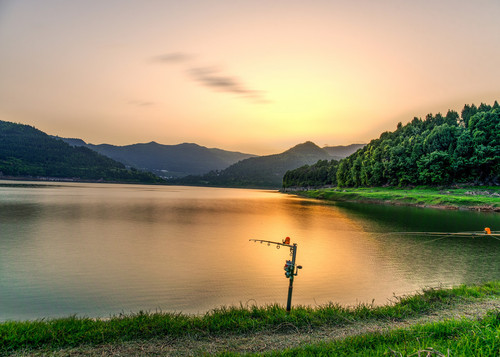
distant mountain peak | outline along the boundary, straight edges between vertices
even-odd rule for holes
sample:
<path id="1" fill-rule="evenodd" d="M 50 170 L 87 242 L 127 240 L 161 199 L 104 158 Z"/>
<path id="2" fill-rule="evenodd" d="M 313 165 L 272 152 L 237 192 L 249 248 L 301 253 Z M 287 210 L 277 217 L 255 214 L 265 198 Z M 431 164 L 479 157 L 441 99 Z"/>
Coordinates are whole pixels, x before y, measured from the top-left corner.
<path id="1" fill-rule="evenodd" d="M 352 144 L 348 145 L 328 146 L 323 147 L 324 150 L 328 152 L 331 156 L 337 159 L 341 159 L 349 156 L 358 150 L 366 145 L 367 144 Z"/>
<path id="2" fill-rule="evenodd" d="M 255 156 L 256 155 L 228 151 L 220 149 L 210 149 L 195 143 L 185 143 L 174 145 L 166 145 L 153 141 L 122 146 L 117 146 L 108 144 L 92 145 L 78 139 L 69 139 L 59 138 L 70 143 L 70 145 L 76 145 L 85 146 L 91 149 L 120 162 L 126 165 L 149 171 L 160 176 L 165 176 L 168 171 L 168 177 L 179 177 L 196 174 L 203 174 L 215 170 L 221 170 L 243 159 Z"/>
<path id="3" fill-rule="evenodd" d="M 320 155 L 329 156 L 329 154 L 324 150 L 311 141 L 307 141 L 305 142 L 297 145 L 286 151 L 284 152 L 287 153 L 291 154 L 308 155 Z"/>
<path id="4" fill-rule="evenodd" d="M 317 147 L 317 146 L 314 142 L 310 141 L 305 141 L 305 142 L 297 144 L 293 147 L 291 148 L 302 147 Z"/>
<path id="5" fill-rule="evenodd" d="M 190 147 L 203 148 L 207 148 L 204 146 L 202 146 L 198 144 L 194 143 L 191 143 L 186 142 L 179 144 L 179 146 L 184 147 Z"/>
<path id="6" fill-rule="evenodd" d="M 192 176 L 174 181 L 175 183 L 217 186 L 244 187 L 275 188 L 281 187 L 283 175 L 289 170 L 297 168 L 305 165 L 311 165 L 315 163 L 319 160 L 331 160 L 332 158 L 327 152 L 310 141 L 297 145 L 286 151 L 278 154 L 247 158 L 232 165 L 221 171 L 215 172 L 210 172 L 202 176 Z"/>
<path id="7" fill-rule="evenodd" d="M 88 148 L 83 140 L 75 138 L 66 139 L 55 136 L 51 136 L 29 125 L 0 121 L 0 169 L 2 175 L 14 177 L 57 180 L 64 181 L 87 180 L 119 182 L 131 182 L 154 183 L 163 182 L 159 178 L 151 174 L 127 169 L 124 164 L 96 152 Z"/>

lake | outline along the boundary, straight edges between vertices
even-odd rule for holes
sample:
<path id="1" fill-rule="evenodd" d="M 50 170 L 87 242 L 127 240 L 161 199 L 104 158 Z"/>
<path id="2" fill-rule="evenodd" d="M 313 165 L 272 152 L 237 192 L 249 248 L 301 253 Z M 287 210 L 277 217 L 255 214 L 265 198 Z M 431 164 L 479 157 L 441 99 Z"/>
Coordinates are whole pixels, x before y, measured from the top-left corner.
<path id="1" fill-rule="evenodd" d="M 416 292 L 425 287 L 449 286 L 464 283 L 477 283 L 500 278 L 500 241 L 492 238 L 452 237 L 434 237 L 402 234 L 397 232 L 437 232 L 482 231 L 485 226 L 500 231 L 500 214 L 361 204 L 327 204 L 272 191 L 192 187 L 75 183 L 55 183 L 0 181 L 0 321 L 70 316 L 108 317 L 115 314 L 145 311 L 182 312 L 192 314 L 204 313 L 221 305 L 243 305 L 279 303 L 285 305 L 289 285 L 282 269 L 290 250 L 252 242 L 248 239 L 279 241 L 288 236 L 298 245 L 297 263 L 303 266 L 294 282 L 293 303 L 314 306 L 334 302 L 349 306 L 360 302 L 384 304 L 399 296 Z"/>

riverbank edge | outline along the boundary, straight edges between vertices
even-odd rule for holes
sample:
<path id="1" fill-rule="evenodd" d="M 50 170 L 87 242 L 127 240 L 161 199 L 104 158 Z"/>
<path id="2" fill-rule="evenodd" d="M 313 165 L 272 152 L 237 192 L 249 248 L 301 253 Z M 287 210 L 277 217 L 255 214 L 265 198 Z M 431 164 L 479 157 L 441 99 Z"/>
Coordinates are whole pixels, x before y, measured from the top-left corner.
<path id="1" fill-rule="evenodd" d="M 287 313 L 283 307 L 278 305 L 242 307 L 222 307 L 211 311 L 203 316 L 163 313 L 140 313 L 133 315 L 122 315 L 103 320 L 97 319 L 72 317 L 60 319 L 17 322 L 11 321 L 0 323 L 0 355 L 28 355 L 41 355 L 74 348 L 85 350 L 108 346 L 121 345 L 132 342 L 141 344 L 161 340 L 169 344 L 188 341 L 193 342 L 210 339 L 228 339 L 245 336 L 252 339 L 257 335 L 272 336 L 276 334 L 299 333 L 307 334 L 327 328 L 332 329 L 374 323 L 402 321 L 421 316 L 429 316 L 452 308 L 460 304 L 471 304 L 475 301 L 489 299 L 500 300 L 500 280 L 476 285 L 462 285 L 451 288 L 430 288 L 413 295 L 396 298 L 392 303 L 382 306 L 374 306 L 370 304 L 361 304 L 350 307 L 344 307 L 333 303 L 317 307 L 294 307 L 291 313 Z"/>
<path id="2" fill-rule="evenodd" d="M 309 189 L 285 189 L 280 192 L 295 195 L 301 197 L 326 201 L 392 205 L 407 206 L 426 208 L 454 210 L 471 210 L 487 212 L 500 212 L 500 187 L 492 187 L 474 186 L 476 187 L 458 188 L 385 188 L 381 187 L 373 188 L 331 188 Z"/>

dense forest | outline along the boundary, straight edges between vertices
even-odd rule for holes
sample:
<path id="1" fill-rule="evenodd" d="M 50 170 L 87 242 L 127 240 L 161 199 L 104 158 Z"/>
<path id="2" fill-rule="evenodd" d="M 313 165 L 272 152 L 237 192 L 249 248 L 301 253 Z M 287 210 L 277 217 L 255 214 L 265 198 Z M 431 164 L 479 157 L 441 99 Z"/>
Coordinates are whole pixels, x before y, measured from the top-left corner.
<path id="1" fill-rule="evenodd" d="M 457 183 L 485 184 L 498 185 L 500 178 L 500 106 L 496 100 L 493 106 L 482 104 L 478 107 L 474 105 L 465 105 L 460 116 L 457 112 L 449 110 L 446 116 L 428 114 L 425 119 L 415 118 L 406 125 L 398 124 L 395 131 L 382 133 L 378 139 L 372 140 L 369 144 L 343 160 L 319 161 L 315 165 L 304 166 L 286 173 L 283 179 L 283 188 L 334 186 L 344 187 L 377 186 L 446 185 Z"/>
<path id="2" fill-rule="evenodd" d="M 161 180 L 153 174 L 139 171 L 135 169 L 128 169 L 122 164 L 84 147 L 73 147 L 62 141 L 51 137 L 43 132 L 33 127 L 26 125 L 0 121 L 0 176 L 43 178 L 69 178 L 81 180 L 95 180 L 129 182 L 155 183 Z"/>

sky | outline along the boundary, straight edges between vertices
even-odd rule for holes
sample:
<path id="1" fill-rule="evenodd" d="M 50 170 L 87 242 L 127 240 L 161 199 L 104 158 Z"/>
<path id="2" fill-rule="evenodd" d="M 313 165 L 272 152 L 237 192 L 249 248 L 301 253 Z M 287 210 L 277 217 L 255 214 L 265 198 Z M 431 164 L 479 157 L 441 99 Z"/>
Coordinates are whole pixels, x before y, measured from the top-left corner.
<path id="1" fill-rule="evenodd" d="M 169 145 L 192 142 L 205 146 L 262 155 L 281 152 L 301 142 L 312 141 L 320 146 L 365 143 L 380 136 L 382 132 L 395 130 L 397 123 L 450 109 L 460 112 L 464 104 L 492 103 L 500 98 L 500 0 L 423 0 L 419 1 L 391 0 L 274 0 L 196 0 L 0 0 L 0 119 L 31 125 L 49 134 L 82 139 L 89 143 L 123 145 L 153 141 Z"/>

